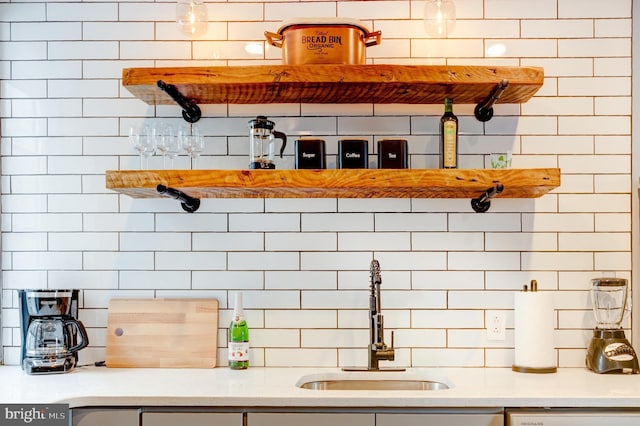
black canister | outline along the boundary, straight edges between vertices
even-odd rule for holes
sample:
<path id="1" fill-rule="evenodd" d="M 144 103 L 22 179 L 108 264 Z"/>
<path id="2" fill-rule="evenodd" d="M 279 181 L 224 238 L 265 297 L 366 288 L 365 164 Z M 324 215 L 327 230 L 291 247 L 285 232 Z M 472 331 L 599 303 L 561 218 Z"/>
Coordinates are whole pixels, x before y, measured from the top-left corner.
<path id="1" fill-rule="evenodd" d="M 363 139 L 340 139 L 338 147 L 338 168 L 347 169 L 368 168 L 368 141 Z"/>
<path id="2" fill-rule="evenodd" d="M 404 169 L 408 168 L 408 158 L 407 141 L 403 139 L 384 139 L 378 141 L 377 145 L 378 155 L 378 168 L 383 169 Z"/>
<path id="3" fill-rule="evenodd" d="M 325 141 L 321 139 L 300 139 L 295 141 L 295 169 L 325 169 L 326 167 Z"/>

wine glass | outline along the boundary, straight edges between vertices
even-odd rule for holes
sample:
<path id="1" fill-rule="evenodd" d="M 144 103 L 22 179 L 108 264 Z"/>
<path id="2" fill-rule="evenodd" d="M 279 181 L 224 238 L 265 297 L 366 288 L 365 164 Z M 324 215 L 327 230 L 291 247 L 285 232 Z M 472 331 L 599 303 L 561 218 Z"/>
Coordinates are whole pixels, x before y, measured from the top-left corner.
<path id="1" fill-rule="evenodd" d="M 156 129 L 152 126 L 144 126 L 142 131 L 140 135 L 140 146 L 142 147 L 141 156 L 144 157 L 145 163 L 144 169 L 149 169 L 149 158 L 155 153 L 156 149 Z"/>
<path id="2" fill-rule="evenodd" d="M 191 130 L 186 127 L 181 128 L 179 134 L 179 138 L 181 141 L 181 146 L 191 158 L 191 168 L 194 169 L 197 167 L 197 159 L 204 148 L 204 137 L 200 133 L 198 128 L 194 126 Z"/>
<path id="3" fill-rule="evenodd" d="M 173 128 L 169 125 L 161 122 L 158 126 L 156 136 L 156 149 L 159 154 L 163 157 L 163 168 L 166 169 L 166 159 L 168 155 L 172 161 L 173 166 L 173 159 L 177 154 L 176 152 L 172 158 L 170 153 L 171 147 L 176 145 L 175 141 L 176 137 Z M 178 145 L 178 153 L 180 149 Z M 174 149 L 172 152 L 176 150 Z"/>
<path id="4" fill-rule="evenodd" d="M 172 132 L 172 134 L 167 137 L 166 144 L 166 154 L 170 160 L 170 165 L 171 169 L 174 169 L 174 161 L 181 152 L 182 150 L 182 140 L 179 136 Z"/>
<path id="5" fill-rule="evenodd" d="M 191 158 L 191 168 L 196 170 L 197 166 L 197 159 L 204 148 L 204 137 L 196 134 L 197 135 L 184 135 L 182 143 L 184 149 Z"/>
<path id="6" fill-rule="evenodd" d="M 141 132 L 132 127 L 129 132 L 129 138 L 134 148 L 140 157 L 140 169 L 145 169 L 148 165 L 148 158 L 155 152 L 155 141 L 151 134 L 151 130 L 146 125 Z"/>

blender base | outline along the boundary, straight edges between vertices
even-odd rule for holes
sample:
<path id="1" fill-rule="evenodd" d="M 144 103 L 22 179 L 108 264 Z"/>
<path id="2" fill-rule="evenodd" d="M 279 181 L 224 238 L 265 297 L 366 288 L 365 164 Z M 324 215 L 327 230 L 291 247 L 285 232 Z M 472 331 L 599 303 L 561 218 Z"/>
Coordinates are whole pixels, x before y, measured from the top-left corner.
<path id="1" fill-rule="evenodd" d="M 637 356 L 629 341 L 625 337 L 624 330 L 620 329 L 598 329 L 596 328 L 588 349 L 585 361 L 587 368 L 597 373 L 637 374 L 640 373 L 640 369 Z"/>

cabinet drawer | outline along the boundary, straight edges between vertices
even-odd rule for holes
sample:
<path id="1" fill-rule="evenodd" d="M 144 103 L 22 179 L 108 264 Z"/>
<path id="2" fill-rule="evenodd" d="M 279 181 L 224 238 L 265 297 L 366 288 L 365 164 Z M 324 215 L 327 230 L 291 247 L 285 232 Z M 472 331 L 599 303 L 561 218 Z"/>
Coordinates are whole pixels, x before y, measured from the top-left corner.
<path id="1" fill-rule="evenodd" d="M 111 409 L 107 408 L 102 409 L 88 408 L 75 408 L 71 410 L 72 422 L 72 426 L 139 426 L 139 414 L 138 409 L 119 409 L 115 408 Z"/>
<path id="2" fill-rule="evenodd" d="M 243 426 L 242 413 L 222 413 L 200 412 L 143 412 L 141 426 L 234 426 Z"/>
<path id="3" fill-rule="evenodd" d="M 375 414 L 371 413 L 249 413 L 247 422 L 248 426 L 375 426 Z"/>
<path id="4" fill-rule="evenodd" d="M 478 426 L 502 426 L 504 423 L 503 414 L 495 413 L 436 413 L 414 414 L 376 414 L 376 426 Z"/>

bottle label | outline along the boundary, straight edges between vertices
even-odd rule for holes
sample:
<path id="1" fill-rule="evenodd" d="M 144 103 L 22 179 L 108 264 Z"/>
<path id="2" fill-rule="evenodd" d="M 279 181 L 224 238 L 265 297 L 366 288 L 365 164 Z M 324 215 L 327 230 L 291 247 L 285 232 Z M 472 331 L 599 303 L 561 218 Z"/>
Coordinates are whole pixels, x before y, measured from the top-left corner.
<path id="1" fill-rule="evenodd" d="M 453 121 L 448 121 L 444 123 L 443 130 L 444 141 L 443 154 L 443 164 L 445 168 L 457 167 L 456 160 L 457 143 L 456 136 L 457 124 Z"/>
<path id="2" fill-rule="evenodd" d="M 249 346 L 250 348 L 249 342 L 228 342 L 228 357 L 229 361 L 249 361 Z"/>

